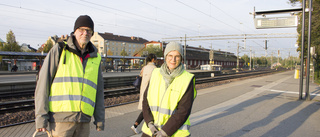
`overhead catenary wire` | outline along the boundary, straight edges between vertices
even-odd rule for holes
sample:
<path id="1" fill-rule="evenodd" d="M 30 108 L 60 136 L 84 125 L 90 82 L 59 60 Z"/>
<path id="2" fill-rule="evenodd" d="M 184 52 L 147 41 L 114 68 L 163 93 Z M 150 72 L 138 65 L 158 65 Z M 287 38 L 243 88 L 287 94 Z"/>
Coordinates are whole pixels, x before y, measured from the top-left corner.
<path id="1" fill-rule="evenodd" d="M 38 13 L 45 14 L 54 15 L 60 17 L 64 17 L 64 19 L 68 19 L 73 20 L 74 18 L 73 16 L 69 16 L 57 14 L 56 13 L 46 12 L 44 11 L 31 9 L 22 7 L 21 5 L 19 6 L 15 6 L 4 4 L 2 4 L 0 3 L 1 6 L 7 6 L 5 7 L 15 8 L 20 10 L 23 9 L 21 10 L 26 10 Z M 114 26 L 122 27 L 134 30 L 137 30 L 149 33 L 156 34 L 163 36 L 171 36 L 171 35 L 155 32 L 148 31 L 135 28 L 131 27 L 124 26 L 120 25 L 114 25 L 109 23 L 101 22 L 98 21 L 97 24 L 106 24 Z M 43 21 L 43 24 L 50 24 L 50 23 L 51 22 L 47 22 Z M 27 19 L 23 19 L 23 20 L 34 21 L 34 20 Z M 32 38 L 28 35 L 21 35 L 24 36 L 29 36 L 29 38 Z M 56 24 L 51 24 L 52 25 L 58 25 Z M 87 7 L 88 7 L 88 5 L 84 5 Z M 95 8 L 97 7 L 93 7 L 91 8 Z M 53 33 L 53 35 L 55 34 L 57 33 Z M 76 3 L 79 4 L 81 3 Z M 69 2 L 71 2 L 70 0 Z M 18 34 L 17 36 L 19 36 Z"/>
<path id="2" fill-rule="evenodd" d="M 175 16 L 184 20 L 188 22 L 191 22 L 196 25 L 206 26 L 206 27 L 214 29 L 214 28 L 211 27 L 206 25 L 201 24 L 198 22 L 193 21 L 195 20 L 185 18 L 185 17 L 179 15 L 164 9 L 165 8 L 160 8 L 144 1 L 140 0 L 138 0 L 138 1 L 147 5 L 155 8 L 159 10 L 163 11 L 167 13 Z M 219 32 L 223 34 L 223 32 L 219 31 L 217 32 Z M 206 35 L 208 35 L 207 33 Z"/>
<path id="3" fill-rule="evenodd" d="M 107 8 L 115 11 L 121 12 L 127 14 L 134 15 L 134 16 L 149 20 L 150 20 L 161 23 L 166 25 L 173 26 L 177 28 L 180 28 L 182 30 L 187 30 L 196 32 L 198 31 L 193 30 L 183 27 L 182 27 L 178 25 L 167 22 L 166 22 L 159 20 L 155 20 L 152 18 L 144 16 L 130 12 L 125 11 L 123 10 L 117 9 L 107 6 L 99 4 L 85 0 L 81 0 L 82 2 L 86 2 L 86 3 L 101 7 Z"/>
<path id="4" fill-rule="evenodd" d="M 144 0 L 133 1 L 135 5 L 130 6 L 134 9 L 138 6 L 138 10 L 134 11 L 122 4 L 114 6 L 111 4 L 94 1 L 91 1 L 96 4 L 102 4 L 117 9 L 117 10 L 108 9 L 108 8 L 87 3 L 88 0 L 77 1 L 73 0 L 66 0 L 58 2 L 62 5 L 73 5 L 87 13 L 87 11 L 96 13 L 98 14 L 93 15 L 94 19 L 99 16 L 108 15 L 103 18 L 98 18 L 95 22 L 96 27 L 95 32 L 108 32 L 108 29 L 112 33 L 119 35 L 136 36 L 148 39 L 148 37 L 157 38 L 151 40 L 160 40 L 164 37 L 169 37 L 182 35 L 193 36 L 198 32 L 199 36 L 203 35 L 210 35 L 213 28 L 220 27 L 216 32 L 221 30 L 227 33 L 229 32 L 222 29 L 227 29 L 230 27 L 223 26 L 226 24 L 221 24 L 215 20 L 207 17 L 209 15 L 230 25 L 232 22 L 226 22 L 220 18 L 215 17 L 207 12 L 204 7 L 198 9 L 203 12 L 209 14 L 207 15 L 197 11 L 195 12 L 188 7 L 175 1 L 171 2 L 172 5 L 164 6 L 160 3 Z M 36 37 L 44 37 L 45 40 L 41 40 L 41 42 L 45 42 L 50 34 L 54 35 L 63 32 L 63 34 L 69 33 L 72 28 L 70 24 L 71 20 L 74 22 L 75 16 L 71 11 L 66 14 L 63 12 L 62 7 L 58 8 L 54 8 L 54 6 L 50 6 L 46 9 L 37 8 L 33 8 L 29 5 L 23 5 L 23 2 L 10 4 L 9 2 L 0 2 L 10 6 L 14 6 L 16 9 L 6 8 L 0 9 L 1 10 L 9 9 L 13 12 L 24 14 L 27 16 L 21 16 L 20 19 L 12 19 L 12 21 L 16 20 L 20 20 L 28 25 L 30 24 L 28 21 L 35 20 L 34 25 L 45 26 L 46 24 L 51 26 L 47 28 L 49 29 L 37 27 L 38 28 L 18 26 L 14 23 L 10 24 L 5 23 L 8 27 L 1 27 L 0 29 L 5 28 L 13 28 L 13 30 L 20 30 L 15 34 L 18 36 L 24 35 L 24 39 L 30 39 Z M 202 45 L 200 46 L 207 47 L 211 45 L 218 46 L 221 42 L 214 40 L 208 40 L 204 41 L 187 42 L 188 45 L 193 46 Z M 223 12 L 225 17 L 229 17 L 238 22 L 236 18 L 232 18 L 233 14 L 229 14 L 217 6 L 213 5 L 212 0 L 210 5 L 205 2 L 196 2 L 205 6 L 218 7 L 220 11 Z M 207 20 L 201 21 L 197 18 L 189 19 L 189 16 L 184 16 L 185 11 L 190 11 L 199 17 L 203 17 Z M 174 23 L 174 19 L 187 24 L 178 24 L 179 28 L 167 23 Z M 55 23 L 50 20 L 60 20 L 62 19 L 67 21 L 70 23 Z M 122 21 L 123 19 L 134 20 L 134 23 L 128 24 Z M 171 10 L 171 6 L 178 7 L 180 12 L 175 12 Z M 149 11 L 149 14 L 143 14 L 139 11 L 143 8 Z M 192 6 L 196 9 L 195 4 L 190 4 L 187 2 L 179 0 L 179 1 Z M 172 21 L 166 21 L 166 16 L 170 17 L 174 16 Z M 8 13 L 2 13 L 3 15 L 7 14 L 13 18 L 16 16 Z M 23 32 L 27 28 L 31 30 L 27 33 Z M 146 24 L 145 26 L 142 25 L 138 26 L 135 25 L 139 23 Z M 213 21 L 215 24 L 208 27 L 208 23 L 212 24 Z M 239 29 L 236 31 L 241 31 L 237 25 L 232 25 Z M 45 16 L 48 16 L 48 20 L 43 20 Z M 247 40 L 247 44 L 250 44 L 252 40 Z M 134 14 L 140 15 L 144 17 L 135 16 Z M 155 31 L 153 28 L 160 28 Z M 156 13 L 154 14 L 150 16 L 150 13 Z M 79 5 L 83 5 L 83 7 L 77 6 Z M 84 12 L 76 12 L 80 14 Z M 25 37 L 30 34 L 32 36 Z M 158 20 L 163 21 L 163 23 L 158 21 Z M 241 25 L 246 27 L 246 24 Z M 49 32 L 49 35 L 44 33 Z M 120 10 L 125 11 L 125 12 L 118 11 Z M 60 15 L 67 15 L 65 16 L 58 16 Z M 76 5 L 72 3 L 78 3 Z M 30 9 L 36 9 L 34 10 L 28 10 Z M 127 14 L 132 12 L 133 14 Z M 31 20 L 25 20 L 30 18 Z"/>
<path id="5" fill-rule="evenodd" d="M 198 10 L 198 9 L 191 6 L 187 4 L 185 4 L 185 3 L 178 0 L 175 0 L 178 2 L 190 8 L 203 14 L 221 23 L 232 28 L 241 32 L 242 32 L 240 29 L 236 28 L 235 27 L 228 24 L 210 15 L 200 10 Z"/>

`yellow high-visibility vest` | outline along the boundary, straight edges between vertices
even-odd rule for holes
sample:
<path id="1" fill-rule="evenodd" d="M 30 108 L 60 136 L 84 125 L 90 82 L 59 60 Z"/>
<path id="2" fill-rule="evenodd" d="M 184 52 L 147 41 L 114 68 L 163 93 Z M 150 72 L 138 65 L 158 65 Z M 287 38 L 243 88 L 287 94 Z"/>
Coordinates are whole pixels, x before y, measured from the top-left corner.
<path id="1" fill-rule="evenodd" d="M 192 80 L 192 79 L 194 75 L 186 71 L 183 72 L 180 76 L 176 77 L 166 90 L 165 89 L 165 82 L 161 74 L 160 73 L 160 68 L 156 68 L 158 69 L 154 69 L 151 77 L 149 85 L 147 98 L 149 106 L 153 116 L 155 126 L 159 128 L 159 129 L 164 126 L 169 119 L 174 113 L 179 102 L 185 93 L 191 81 L 195 88 L 195 79 Z M 189 117 L 184 124 L 171 136 L 174 137 L 184 137 L 190 135 L 189 129 L 190 127 L 190 122 Z M 142 131 L 150 136 L 152 135 L 152 134 L 149 128 L 147 126 L 145 122 L 142 128 Z M 196 96 L 197 92 L 194 87 L 194 99 Z"/>
<path id="2" fill-rule="evenodd" d="M 92 116 L 94 112 L 96 97 L 98 77 L 99 68 L 101 60 L 101 56 L 97 53 L 97 57 L 89 57 L 87 61 L 86 66 L 83 66 L 79 56 L 67 50 L 63 49 L 61 54 L 57 72 L 53 81 L 51 88 L 49 99 L 49 112 L 82 112 L 87 115 Z M 85 67 L 85 69 L 82 68 Z"/>

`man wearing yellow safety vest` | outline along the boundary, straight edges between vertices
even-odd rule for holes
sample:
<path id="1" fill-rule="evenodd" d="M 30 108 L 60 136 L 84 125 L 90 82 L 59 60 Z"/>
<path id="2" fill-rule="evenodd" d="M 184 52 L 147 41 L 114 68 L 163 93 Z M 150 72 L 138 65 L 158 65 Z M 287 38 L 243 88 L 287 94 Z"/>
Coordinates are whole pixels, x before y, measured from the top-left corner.
<path id="1" fill-rule="evenodd" d="M 52 136 L 64 136 L 88 137 L 90 132 L 90 127 L 89 123 L 93 115 L 95 122 L 97 132 L 104 130 L 104 125 L 105 117 L 103 77 L 101 67 L 101 57 L 98 53 L 98 51 L 90 41 L 94 30 L 94 24 L 91 18 L 86 15 L 82 15 L 75 20 L 74 30 L 66 42 L 56 44 L 49 52 L 45 59 L 40 71 L 35 92 L 35 113 L 36 131 L 47 131 L 47 126 L 49 126 Z"/>
<path id="2" fill-rule="evenodd" d="M 164 54 L 165 61 L 161 68 L 155 69 L 153 70 L 149 84 L 144 94 L 143 105 L 143 115 L 145 122 L 142 128 L 142 137 L 154 136 L 159 137 L 165 137 L 169 136 L 174 137 L 185 137 L 190 136 L 189 127 L 190 129 L 190 123 L 189 118 L 191 111 L 193 102 L 195 98 L 197 93 L 195 89 L 195 80 L 194 75 L 186 71 L 182 63 L 183 52 L 182 47 L 179 43 L 171 42 L 167 44 Z"/>

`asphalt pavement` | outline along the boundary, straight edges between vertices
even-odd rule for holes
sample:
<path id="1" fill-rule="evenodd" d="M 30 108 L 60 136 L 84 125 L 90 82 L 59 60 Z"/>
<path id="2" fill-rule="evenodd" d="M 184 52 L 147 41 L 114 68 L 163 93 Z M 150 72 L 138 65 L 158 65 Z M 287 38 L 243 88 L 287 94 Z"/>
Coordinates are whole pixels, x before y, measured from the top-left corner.
<path id="1" fill-rule="evenodd" d="M 259 137 L 257 136 L 266 137 L 318 137 L 320 132 L 320 96 L 319 98 L 320 89 L 318 85 L 311 83 L 309 87 L 311 95 L 311 101 L 299 100 L 299 79 L 294 79 L 294 71 L 288 71 L 286 72 L 244 80 L 198 90 L 198 95 L 194 103 L 192 113 L 190 117 L 191 123 L 191 136 L 198 137 Z M 91 136 L 123 137 L 127 136 L 138 137 L 142 134 L 134 135 L 130 128 L 140 111 L 136 110 L 131 112 L 125 113 L 115 117 L 106 119 L 106 130 L 102 132 L 91 131 Z M 111 113 L 106 108 L 106 113 Z M 140 132 L 141 126 L 138 127 Z"/>
<path id="2" fill-rule="evenodd" d="M 190 131 L 192 137 L 318 137 L 320 132 L 320 87 L 314 83 L 310 83 L 309 88 L 311 99 L 310 101 L 303 100 L 299 100 L 299 79 L 294 79 L 294 70 L 280 73 L 237 81 L 217 86 L 198 90 L 198 94 L 193 105 L 192 112 L 190 117 L 191 125 Z M 138 103 L 129 104 L 106 109 L 106 115 L 105 130 L 100 132 L 95 131 L 95 126 L 91 124 L 90 137 L 137 137 L 142 135 L 140 134 L 135 135 L 130 128 L 140 112 L 137 108 Z M 34 128 L 34 123 L 0 129 L 0 136 L 30 136 Z M 141 131 L 141 125 L 137 128 Z M 306 86 L 304 84 L 304 92 Z"/>

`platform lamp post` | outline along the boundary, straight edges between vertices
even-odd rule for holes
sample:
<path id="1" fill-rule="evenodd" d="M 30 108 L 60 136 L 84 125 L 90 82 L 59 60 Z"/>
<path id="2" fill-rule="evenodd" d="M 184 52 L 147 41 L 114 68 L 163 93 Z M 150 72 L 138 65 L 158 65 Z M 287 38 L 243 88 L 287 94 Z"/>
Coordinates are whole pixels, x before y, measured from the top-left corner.
<path id="1" fill-rule="evenodd" d="M 237 63 L 236 70 L 238 73 L 239 69 L 239 47 L 240 49 L 239 45 L 239 41 L 237 44 Z M 237 43 L 233 41 L 231 41 L 234 43 Z M 230 42 L 228 41 L 228 43 L 232 43 Z"/>
<path id="2" fill-rule="evenodd" d="M 250 46 L 250 62 L 249 60 L 250 64 L 249 69 L 251 72 L 252 64 L 252 50 Z"/>
<path id="3" fill-rule="evenodd" d="M 237 45 L 237 64 L 236 69 L 238 73 L 239 70 L 239 42 Z"/>
<path id="4" fill-rule="evenodd" d="M 104 55 L 105 55 L 105 60 L 108 65 L 107 59 L 108 55 L 108 49 L 109 41 L 107 40 L 103 41 L 105 42 L 105 45 L 106 49 L 105 47 L 106 51 Z"/>
<path id="5" fill-rule="evenodd" d="M 126 43 L 124 42 L 122 43 L 123 47 L 123 51 L 125 52 L 125 47 Z M 125 59 L 125 54 L 123 54 L 123 65 L 125 65 L 125 60 L 124 57 Z"/>
<path id="6" fill-rule="evenodd" d="M 214 62 L 214 49 L 212 47 L 212 43 L 211 43 L 209 55 L 210 62 L 210 66 L 212 64 L 213 66 Z"/>

